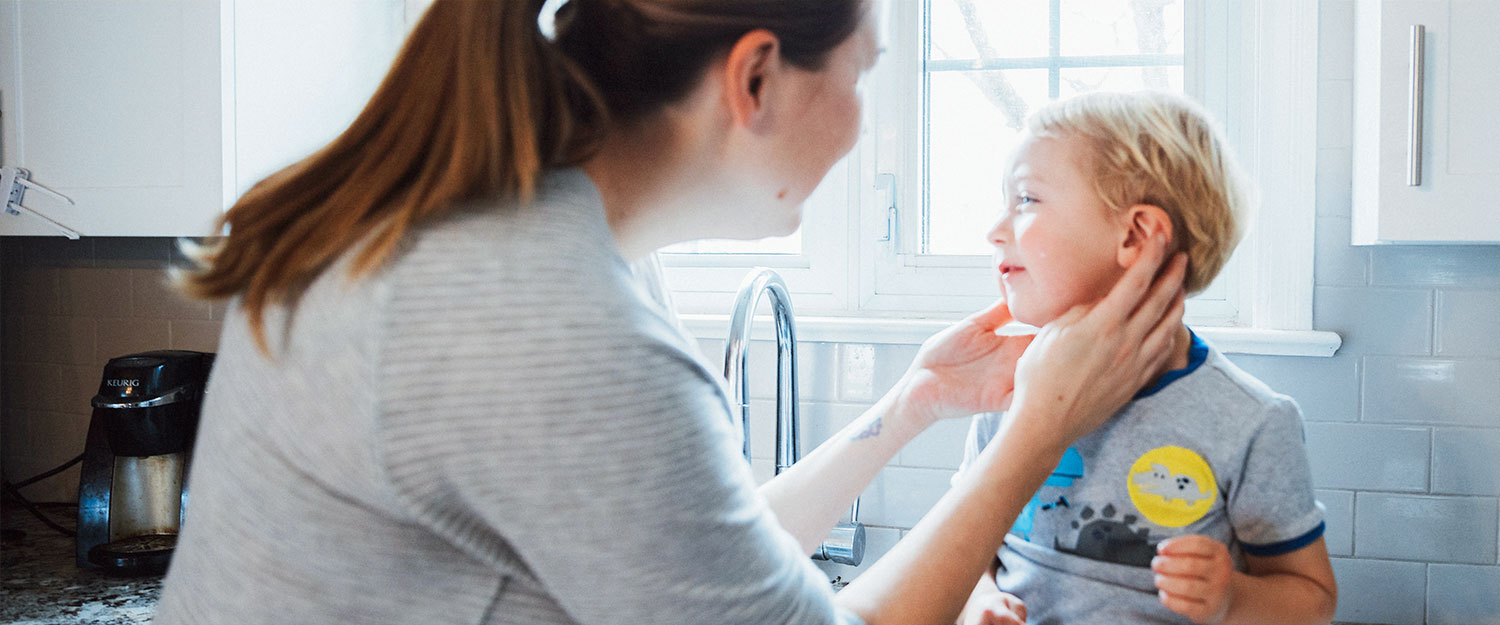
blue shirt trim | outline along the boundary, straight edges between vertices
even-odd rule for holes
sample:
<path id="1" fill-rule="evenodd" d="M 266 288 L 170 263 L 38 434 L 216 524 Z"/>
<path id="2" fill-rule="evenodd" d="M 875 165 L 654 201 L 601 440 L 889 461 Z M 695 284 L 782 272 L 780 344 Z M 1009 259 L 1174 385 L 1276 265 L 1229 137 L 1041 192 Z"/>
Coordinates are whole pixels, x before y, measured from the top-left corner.
<path id="1" fill-rule="evenodd" d="M 1152 395 L 1167 387 L 1171 383 L 1193 372 L 1206 361 L 1208 354 L 1208 345 L 1189 329 L 1191 343 L 1187 365 L 1183 368 L 1170 371 L 1164 374 L 1152 385 L 1138 392 L 1132 399 L 1138 400 Z"/>
<path id="2" fill-rule="evenodd" d="M 1287 554 L 1302 548 L 1322 537 L 1325 531 L 1325 523 L 1320 522 L 1318 526 L 1301 536 L 1289 540 L 1267 545 L 1252 545 L 1242 543 L 1242 549 L 1247 554 L 1259 557 L 1267 557 Z"/>

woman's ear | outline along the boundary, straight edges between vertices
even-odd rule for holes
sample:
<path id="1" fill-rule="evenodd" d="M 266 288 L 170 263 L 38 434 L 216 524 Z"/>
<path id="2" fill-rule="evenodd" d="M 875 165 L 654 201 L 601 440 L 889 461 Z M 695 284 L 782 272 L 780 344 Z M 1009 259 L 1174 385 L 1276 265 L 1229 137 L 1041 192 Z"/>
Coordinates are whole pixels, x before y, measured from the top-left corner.
<path id="1" fill-rule="evenodd" d="M 1144 254 L 1145 246 L 1155 234 L 1161 233 L 1165 236 L 1171 249 L 1174 234 L 1172 221 L 1166 212 L 1158 206 L 1147 204 L 1137 204 L 1127 208 L 1122 215 L 1123 232 L 1117 251 L 1117 260 L 1122 268 L 1129 268 Z"/>
<path id="2" fill-rule="evenodd" d="M 765 123 L 767 116 L 768 91 L 779 60 L 779 39 L 767 29 L 757 29 L 744 34 L 730 50 L 723 64 L 725 70 L 724 93 L 734 124 L 753 129 Z"/>

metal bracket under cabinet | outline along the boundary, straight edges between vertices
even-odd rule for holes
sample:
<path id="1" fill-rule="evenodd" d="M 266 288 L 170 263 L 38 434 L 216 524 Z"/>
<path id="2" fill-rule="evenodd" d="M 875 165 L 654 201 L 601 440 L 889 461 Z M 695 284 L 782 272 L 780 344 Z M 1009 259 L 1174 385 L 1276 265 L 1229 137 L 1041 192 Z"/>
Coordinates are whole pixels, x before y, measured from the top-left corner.
<path id="1" fill-rule="evenodd" d="M 73 206 L 75 202 L 70 198 L 39 184 L 30 181 L 30 171 L 19 167 L 0 167 L 0 192 L 5 198 L 5 214 L 19 216 L 24 213 L 44 221 L 68 238 L 76 240 L 81 236 L 79 232 L 33 209 L 22 204 L 27 189 L 33 189 Z"/>

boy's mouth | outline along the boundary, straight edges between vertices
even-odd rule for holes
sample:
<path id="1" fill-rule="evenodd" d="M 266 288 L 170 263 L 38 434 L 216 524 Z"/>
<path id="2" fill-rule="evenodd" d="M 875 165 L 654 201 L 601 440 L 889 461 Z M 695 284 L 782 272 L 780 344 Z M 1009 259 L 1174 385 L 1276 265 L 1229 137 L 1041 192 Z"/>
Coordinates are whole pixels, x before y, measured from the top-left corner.
<path id="1" fill-rule="evenodd" d="M 1024 271 L 1024 267 L 1007 263 L 1001 263 L 998 267 L 999 272 L 1002 277 L 1008 276 L 1020 271 Z"/>

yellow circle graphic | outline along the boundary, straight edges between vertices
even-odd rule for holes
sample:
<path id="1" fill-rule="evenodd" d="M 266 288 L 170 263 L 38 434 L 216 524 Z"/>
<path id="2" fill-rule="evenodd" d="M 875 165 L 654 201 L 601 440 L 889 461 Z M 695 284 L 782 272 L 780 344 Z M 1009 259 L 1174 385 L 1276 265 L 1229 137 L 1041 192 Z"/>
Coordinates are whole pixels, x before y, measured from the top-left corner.
<path id="1" fill-rule="evenodd" d="M 1144 454 L 1131 466 L 1127 480 L 1129 495 L 1134 506 L 1149 520 L 1163 527 L 1182 527 L 1200 519 L 1209 511 L 1218 495 L 1215 477 L 1210 466 L 1198 453 L 1182 447 L 1167 446 L 1154 449 Z"/>

